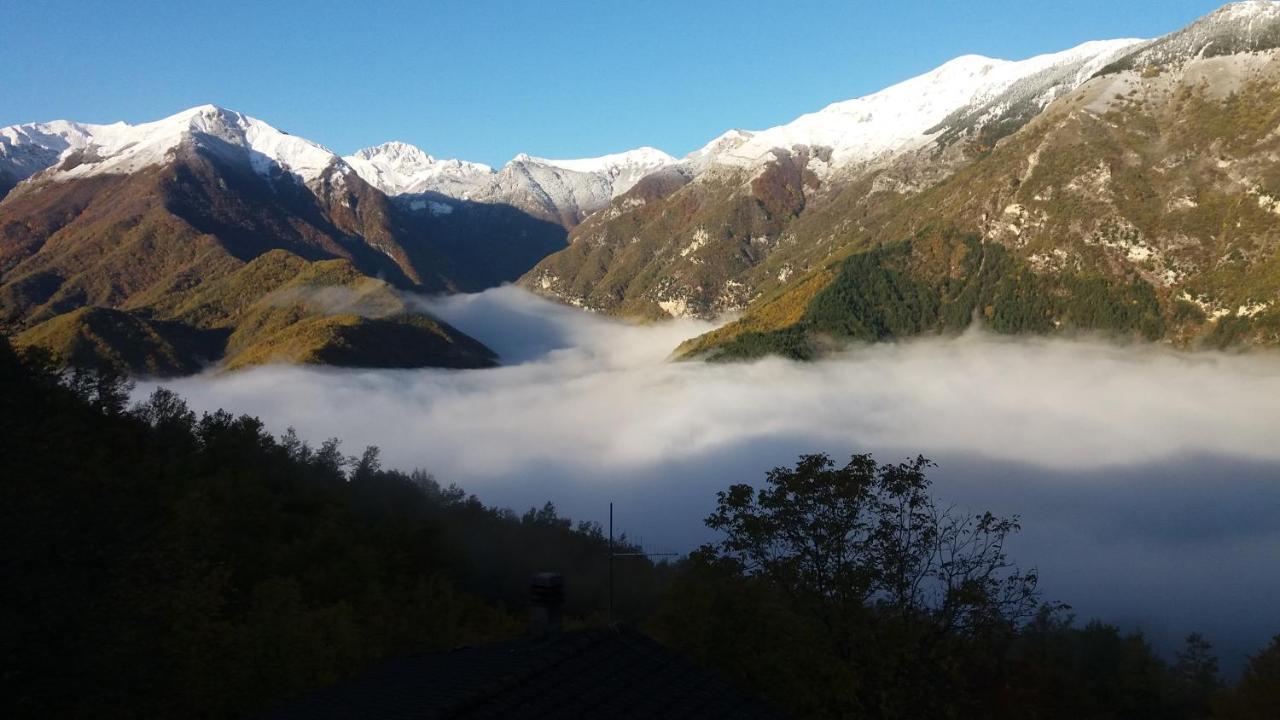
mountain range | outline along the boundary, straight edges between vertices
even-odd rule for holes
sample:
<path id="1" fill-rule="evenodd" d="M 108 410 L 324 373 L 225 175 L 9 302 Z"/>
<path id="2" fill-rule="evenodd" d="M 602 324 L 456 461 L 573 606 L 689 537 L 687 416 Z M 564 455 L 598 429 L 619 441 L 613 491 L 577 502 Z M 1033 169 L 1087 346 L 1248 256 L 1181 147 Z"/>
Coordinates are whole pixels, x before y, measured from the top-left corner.
<path id="1" fill-rule="evenodd" d="M 236 112 L 208 104 L 151 123 L 95 125 L 63 121 L 0 128 L 0 300 L 0 319 L 21 344 L 38 344 L 67 361 L 105 360 L 133 372 L 160 374 L 187 372 L 217 361 L 230 366 L 277 360 L 327 361 L 340 355 L 345 364 L 483 366 L 495 361 L 489 350 L 408 302 L 387 300 L 402 291 L 435 292 L 474 291 L 516 279 L 543 256 L 564 246 L 567 229 L 670 158 L 652 149 L 588 160 L 554 161 L 520 156 L 497 172 L 480 164 L 436 160 L 410 145 L 389 143 L 342 158 L 323 147 Z M 336 284 L 353 293 L 385 295 L 376 315 L 313 301 Z M 382 343 L 357 342 L 355 337 L 390 339 L 435 350 L 411 352 Z"/>
<path id="2" fill-rule="evenodd" d="M 404 292 L 474 291 L 509 281 L 580 308 L 634 318 L 740 316 L 734 322 L 680 347 L 680 356 L 731 359 L 775 353 L 808 358 L 846 342 L 961 330 L 976 321 L 997 332 L 1097 332 L 1196 347 L 1280 342 L 1280 1 L 1236 2 L 1162 38 L 1098 41 L 1016 62 L 969 55 L 866 97 L 843 101 L 765 131 L 729 130 L 680 160 L 649 147 L 592 159 L 555 161 L 521 154 L 500 169 L 461 160 L 440 160 L 407 143 L 389 142 L 345 157 L 240 113 L 204 105 L 152 123 L 97 125 L 60 121 L 0 128 L 0 320 L 21 344 L 40 345 L 67 359 L 105 358 L 134 372 L 186 372 L 216 361 L 230 367 L 279 360 L 348 364 L 482 366 L 496 360 L 482 345 L 424 313 Z M 415 353 L 391 351 L 400 342 L 434 349 Z M 334 287 L 359 301 L 333 303 Z"/>

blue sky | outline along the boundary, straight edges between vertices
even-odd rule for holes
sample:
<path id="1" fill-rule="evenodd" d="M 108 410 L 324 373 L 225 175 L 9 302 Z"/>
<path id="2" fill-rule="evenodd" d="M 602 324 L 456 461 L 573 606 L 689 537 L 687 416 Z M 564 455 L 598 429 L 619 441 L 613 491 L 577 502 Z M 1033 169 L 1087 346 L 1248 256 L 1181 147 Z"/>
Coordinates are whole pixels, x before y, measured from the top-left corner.
<path id="1" fill-rule="evenodd" d="M 145 0 L 40 3 L 0 0 L 4 40 L 0 45 L 0 125 L 64 118 L 93 122 L 146 121 L 207 101 L 242 111 L 343 153 L 393 138 L 411 142 L 438 156 L 501 164 L 519 152 L 551 157 L 591 156 L 649 144 L 680 156 L 731 127 L 764 128 L 839 100 L 866 94 L 968 52 L 1017 59 L 1094 39 L 1153 36 L 1176 29 L 1222 4 L 1214 0 L 1032 0 L 855 2 L 667 0 L 521 2 L 265 0 L 186 3 Z"/>

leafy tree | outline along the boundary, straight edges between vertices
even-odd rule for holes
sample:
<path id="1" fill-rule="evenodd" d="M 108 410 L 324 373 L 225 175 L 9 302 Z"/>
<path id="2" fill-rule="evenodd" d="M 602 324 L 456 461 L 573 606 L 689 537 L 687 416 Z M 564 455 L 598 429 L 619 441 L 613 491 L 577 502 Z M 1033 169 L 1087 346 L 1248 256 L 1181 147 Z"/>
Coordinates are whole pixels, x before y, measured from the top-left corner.
<path id="1" fill-rule="evenodd" d="M 930 641 L 956 633 L 975 633 L 994 627 L 1009 627 L 1032 614 L 1038 605 L 1037 574 L 1019 572 L 1004 554 L 1005 539 L 1019 529 L 1017 518 L 1000 518 L 992 514 L 963 515 L 937 505 L 928 492 L 930 484 L 924 471 L 933 464 L 922 457 L 904 464 L 880 465 L 869 455 L 856 455 L 841 469 L 825 454 L 802 456 L 794 468 L 776 468 L 767 474 L 767 487 L 758 491 L 748 485 L 736 485 L 718 495 L 718 508 L 707 520 L 708 526 L 726 535 L 717 547 L 721 555 L 737 561 L 747 573 L 761 575 L 804 606 L 811 607 L 827 628 L 848 643 L 846 619 L 867 609 L 924 632 Z"/>
<path id="2" fill-rule="evenodd" d="M 531 507 L 521 518 L 521 522 L 527 525 L 535 525 L 569 528 L 572 524 L 570 519 L 560 517 L 553 503 L 547 501 L 541 509 Z"/>
<path id="3" fill-rule="evenodd" d="M 1233 720 L 1272 720 L 1280 716 L 1280 635 L 1276 635 L 1266 648 L 1250 659 L 1241 679 L 1236 687 L 1226 694 L 1217 707 L 1219 716 Z"/>
<path id="4" fill-rule="evenodd" d="M 824 454 L 802 456 L 794 467 L 770 470 L 762 490 L 740 483 L 719 494 L 717 510 L 705 521 L 724 538 L 698 552 L 694 571 L 724 586 L 747 588 L 777 615 L 768 625 L 793 628 L 789 635 L 804 642 L 778 651 L 807 670 L 809 697 L 795 710 L 814 716 L 933 717 L 978 698 L 1000 673 L 993 647 L 1006 644 L 1021 620 L 1031 616 L 1038 605 L 1037 576 L 1019 571 L 1005 556 L 1004 543 L 1018 528 L 1017 518 L 1000 518 L 988 513 L 969 515 L 938 506 L 929 494 L 928 459 L 880 466 L 870 455 L 857 455 L 841 468 Z M 753 683 L 762 683 L 762 666 L 738 671 Z M 657 620 L 660 634 L 675 611 L 669 610 Z M 754 626 L 748 616 L 738 615 L 744 633 Z M 703 650 L 703 658 L 716 655 L 716 650 Z M 666 636 L 679 642 L 667 624 Z"/>
<path id="5" fill-rule="evenodd" d="M 1172 670 L 1176 699 L 1189 717 L 1201 718 L 1210 716 L 1211 702 L 1222 687 L 1217 658 L 1212 651 L 1212 645 L 1199 633 L 1191 633 L 1185 639 L 1183 648 L 1176 653 Z"/>

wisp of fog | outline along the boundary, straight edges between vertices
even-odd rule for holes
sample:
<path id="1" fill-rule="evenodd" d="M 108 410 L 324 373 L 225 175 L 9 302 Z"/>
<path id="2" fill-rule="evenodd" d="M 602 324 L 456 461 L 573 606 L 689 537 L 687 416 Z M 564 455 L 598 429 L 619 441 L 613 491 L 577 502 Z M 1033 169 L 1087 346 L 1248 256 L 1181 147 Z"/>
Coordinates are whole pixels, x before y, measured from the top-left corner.
<path id="1" fill-rule="evenodd" d="M 1280 354 L 1185 353 L 1143 345 L 1118 346 L 1100 341 L 997 337 L 976 330 L 955 338 L 934 338 L 858 347 L 816 364 L 773 359 L 727 365 L 668 360 L 681 340 L 712 329 L 710 324 L 685 319 L 639 327 L 553 304 L 510 286 L 476 294 L 420 301 L 431 311 L 495 349 L 505 362 L 497 369 L 376 371 L 277 366 L 166 382 L 199 410 L 224 409 L 259 416 L 277 434 L 291 426 L 314 443 L 336 435 L 349 453 L 377 444 L 386 467 L 423 468 L 495 505 L 524 508 L 550 500 L 573 518 L 601 520 L 614 500 L 623 529 L 653 548 L 684 551 L 710 538 L 700 522 L 714 505 L 715 491 L 737 482 L 759 483 L 768 468 L 793 462 L 798 454 L 872 452 L 884 462 L 921 454 L 936 460 L 935 491 L 945 503 L 1021 516 L 1024 528 L 1013 550 L 1020 564 L 1038 567 L 1052 598 L 1069 603 L 1081 614 L 1142 627 L 1165 646 L 1192 629 L 1215 638 L 1228 669 L 1280 629 L 1280 441 Z"/>

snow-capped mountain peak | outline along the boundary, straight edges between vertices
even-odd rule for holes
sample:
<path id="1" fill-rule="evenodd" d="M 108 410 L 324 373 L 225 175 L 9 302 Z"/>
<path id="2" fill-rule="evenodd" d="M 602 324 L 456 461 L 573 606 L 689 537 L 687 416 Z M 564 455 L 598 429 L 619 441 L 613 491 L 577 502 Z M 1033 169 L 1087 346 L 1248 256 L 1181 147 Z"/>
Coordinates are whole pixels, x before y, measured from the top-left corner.
<path id="1" fill-rule="evenodd" d="M 451 159 L 438 159 L 409 143 L 394 141 L 361 150 L 343 158 L 363 179 L 389 195 L 407 195 L 434 192 L 461 198 L 486 182 L 493 173 L 492 168 L 483 164 Z"/>
<path id="2" fill-rule="evenodd" d="M 655 169 L 677 162 L 675 158 L 662 151 L 652 147 L 645 146 L 624 152 L 589 158 L 560 160 L 532 157 L 526 154 L 522 154 L 516 158 L 526 162 L 535 162 L 576 172 L 601 174 L 611 177 L 617 177 L 624 174 L 639 172 L 648 173 Z"/>
<path id="3" fill-rule="evenodd" d="M 282 171 L 309 183 L 342 160 L 319 144 L 288 134 L 252 117 L 213 105 L 200 105 L 156 121 L 133 125 L 128 123 L 92 124 L 61 121 L 16 126 L 0 129 L 0 167 L 19 181 L 51 168 L 48 177 L 57 180 L 108 174 L 125 174 L 166 162 L 183 142 L 191 141 L 209 151 L 247 161 L 255 171 L 267 176 Z M 64 163 L 74 154 L 75 163 Z"/>
<path id="4" fill-rule="evenodd" d="M 753 165 L 770 156 L 774 149 L 798 146 L 831 148 L 833 166 L 873 161 L 924 146 L 935 136 L 937 126 L 958 110 L 983 105 L 1023 80 L 1056 68 L 1066 71 L 1066 79 L 1054 75 L 1054 81 L 1078 86 L 1107 63 L 1143 41 L 1126 39 L 1090 42 L 1063 52 L 1042 55 L 1018 62 L 967 54 L 953 59 L 931 71 L 866 96 L 835 103 L 786 124 L 755 133 L 729 132 L 691 156 L 690 160 L 729 165 Z"/>
<path id="5" fill-rule="evenodd" d="M 686 158 L 693 158 L 724 153 L 735 149 L 752 138 L 755 134 L 750 131 L 735 128 L 727 131 L 718 136 L 701 148 L 690 153 Z"/>
<path id="6" fill-rule="evenodd" d="M 649 147 L 593 158 L 566 160 L 553 160 L 520 153 L 500 169 L 466 161 L 438 159 L 405 142 L 392 142 L 355 152 L 344 159 L 363 179 L 391 196 L 417 196 L 433 194 L 455 199 L 518 206 L 539 216 L 572 225 L 628 190 L 643 177 L 659 168 L 675 164 L 676 160 L 662 151 Z M 411 207 L 431 207 L 420 199 L 411 199 Z"/>
<path id="7" fill-rule="evenodd" d="M 356 157 L 367 160 L 374 161 L 382 159 L 404 163 L 430 164 L 435 162 L 435 158 L 414 145 L 401 141 L 390 141 L 371 147 L 362 149 L 353 154 Z"/>
<path id="8" fill-rule="evenodd" d="M 1265 51 L 1280 48 L 1280 0 L 1246 0 L 1228 4 L 1194 22 L 1187 27 L 1134 49 L 1114 65 L 1112 69 L 1127 69 L 1164 65 L 1199 58 Z"/>
<path id="9" fill-rule="evenodd" d="M 341 159 L 327 148 L 314 142 L 283 132 L 258 119 L 213 105 L 203 105 L 159 122 L 163 123 L 185 117 L 187 134 L 214 136 L 248 150 L 251 163 L 260 174 L 269 175 L 275 167 L 294 175 L 306 182 L 314 181 L 331 166 L 342 164 Z"/>
<path id="10" fill-rule="evenodd" d="M 12 181 L 20 181 L 55 164 L 65 150 L 86 146 L 92 133 L 90 127 L 64 120 L 45 123 L 36 123 L 0 128 L 0 172 L 8 175 Z"/>
<path id="11" fill-rule="evenodd" d="M 1215 13 L 1208 17 L 1212 18 L 1216 16 L 1223 20 L 1247 20 L 1262 17 L 1275 17 L 1280 16 L 1280 0 L 1241 0 L 1243 1 L 1229 3 L 1221 8 Z"/>
<path id="12" fill-rule="evenodd" d="M 631 150 L 597 157 L 574 159 L 548 159 L 521 153 L 511 161 L 515 164 L 537 166 L 560 175 L 563 182 L 576 188 L 575 193 L 579 194 L 581 189 L 594 182 L 603 182 L 609 199 L 626 192 L 645 176 L 661 168 L 674 165 L 679 161 L 666 153 L 653 147 L 645 146 Z"/>

